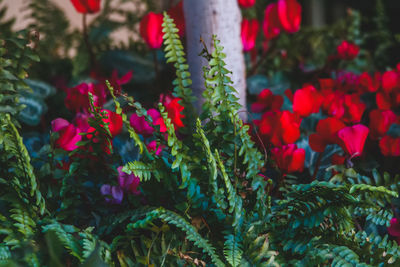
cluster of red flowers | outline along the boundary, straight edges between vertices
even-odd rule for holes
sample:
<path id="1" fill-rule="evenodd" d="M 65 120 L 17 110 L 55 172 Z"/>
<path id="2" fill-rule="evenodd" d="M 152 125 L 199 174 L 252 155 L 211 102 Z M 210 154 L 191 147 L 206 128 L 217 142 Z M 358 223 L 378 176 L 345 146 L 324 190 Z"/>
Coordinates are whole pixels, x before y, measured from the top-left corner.
<path id="1" fill-rule="evenodd" d="M 75 112 L 75 117 L 72 124 L 65 119 L 59 118 L 52 121 L 52 132 L 59 132 L 59 138 L 57 139 L 55 145 L 67 151 L 78 149 L 77 142 L 81 141 L 85 138 L 90 139 L 95 143 L 99 142 L 98 134 L 94 128 L 89 125 L 88 121 L 91 116 L 89 111 L 90 107 L 89 96 L 90 92 L 93 96 L 94 105 L 102 108 L 108 97 L 107 89 L 103 78 L 99 78 L 99 83 L 82 83 L 72 88 L 66 88 L 66 97 L 64 100 L 65 105 L 70 111 Z M 104 115 L 103 121 L 108 127 L 112 138 L 121 133 L 123 124 L 121 116 L 112 111 L 105 109 L 100 110 Z M 116 94 L 119 94 L 121 90 L 120 86 L 130 81 L 132 77 L 132 72 L 129 72 L 119 79 L 115 70 L 109 80 L 113 86 Z M 105 143 L 104 146 L 104 150 L 106 153 L 110 153 Z M 81 133 L 87 133 L 85 136 Z"/>
<path id="2" fill-rule="evenodd" d="M 278 36 L 282 30 L 288 33 L 295 33 L 300 29 L 301 19 L 301 13 L 302 9 L 300 4 L 295 0 L 278 0 L 276 3 L 272 3 L 267 6 L 265 10 L 265 14 L 262 26 L 266 42 Z M 243 50 L 247 52 L 251 50 L 255 47 L 255 42 L 259 31 L 260 25 L 256 19 L 248 19 L 244 18 L 242 22 L 241 35 L 243 46 Z M 247 0 L 239 0 L 240 6 L 247 8 L 254 5 L 255 1 Z"/>
<path id="3" fill-rule="evenodd" d="M 259 128 L 258 133 L 264 142 L 274 146 L 271 153 L 281 171 L 287 173 L 303 170 L 304 150 L 296 148 L 295 142 L 299 139 L 301 133 L 300 126 L 302 119 L 316 113 L 322 112 L 326 118 L 320 120 L 316 127 L 316 132 L 309 135 L 309 144 L 312 150 L 322 153 L 328 144 L 336 144 L 342 147 L 344 155 L 335 155 L 332 160 L 336 163 L 340 163 L 362 155 L 365 143 L 368 137 L 373 142 L 377 142 L 381 152 L 384 156 L 400 156 L 400 138 L 386 134 L 393 123 L 400 123 L 400 117 L 392 111 L 400 107 L 400 64 L 397 69 L 387 71 L 383 73 L 376 72 L 372 76 L 366 72 L 359 75 L 347 72 L 339 73 L 337 79 L 320 79 L 318 89 L 313 85 L 307 84 L 293 93 L 288 89 L 285 93 L 286 97 L 292 102 L 292 111 L 285 110 L 281 111 L 283 96 L 273 95 L 269 89 L 265 89 L 258 95 L 257 101 L 251 105 L 252 112 L 263 113 L 261 119 L 254 122 Z M 369 107 L 360 99 L 364 94 L 375 95 L 376 104 Z"/>
<path id="4" fill-rule="evenodd" d="M 163 38 L 162 26 L 163 20 L 163 15 L 160 13 L 149 12 L 148 14 L 143 17 L 140 23 L 140 34 L 150 49 L 158 49 L 162 46 Z M 180 1 L 179 3 L 168 10 L 168 14 L 173 18 L 175 23 L 178 30 L 178 34 L 181 38 L 185 33 L 185 23 L 183 9 L 183 1 Z"/>

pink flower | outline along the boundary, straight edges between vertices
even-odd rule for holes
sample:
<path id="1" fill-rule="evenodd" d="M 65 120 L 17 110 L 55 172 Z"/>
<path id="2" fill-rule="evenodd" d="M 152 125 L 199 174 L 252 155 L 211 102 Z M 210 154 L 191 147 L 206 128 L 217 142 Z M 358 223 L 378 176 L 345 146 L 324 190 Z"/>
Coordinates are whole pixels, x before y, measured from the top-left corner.
<path id="1" fill-rule="evenodd" d="M 59 134 L 59 138 L 55 141 L 56 146 L 61 148 L 67 151 L 71 151 L 77 149 L 76 143 L 80 141 L 81 141 L 82 138 L 79 134 L 81 131 L 76 127 L 75 126 L 64 119 L 61 118 L 57 118 L 51 122 L 53 132 L 58 132 Z"/>
<path id="2" fill-rule="evenodd" d="M 282 173 L 286 174 L 294 172 L 302 172 L 304 167 L 305 155 L 305 150 L 301 148 L 298 149 L 296 144 L 290 144 L 280 147 L 276 147 L 271 150 L 272 156 L 276 163 L 278 167 L 282 172 Z"/>
<path id="3" fill-rule="evenodd" d="M 147 123 L 144 116 L 139 117 L 136 113 L 135 113 L 131 115 L 130 120 L 130 124 L 134 129 L 137 133 L 147 136 L 149 136 L 153 134 L 154 130 L 154 128 Z M 151 117 L 153 121 L 153 125 L 161 116 L 159 112 L 155 109 L 150 109 L 146 112 Z"/>
<path id="4" fill-rule="evenodd" d="M 162 145 L 159 145 L 157 148 L 157 142 L 154 140 L 152 141 L 148 144 L 147 145 L 148 150 L 151 151 L 155 151 L 155 153 L 158 157 L 161 153 L 162 151 Z"/>
<path id="5" fill-rule="evenodd" d="M 133 174 L 128 174 L 122 171 L 123 166 L 121 166 L 117 168 L 118 174 L 118 179 L 119 185 L 122 189 L 135 195 L 139 195 L 140 193 L 140 191 L 138 191 L 138 187 L 140 183 L 140 178 L 136 176 Z"/>
<path id="6" fill-rule="evenodd" d="M 302 7 L 301 6 L 296 0 L 278 0 L 277 5 L 277 9 L 280 23 L 282 28 L 289 33 L 293 33 L 297 32 L 300 28 Z"/>
<path id="7" fill-rule="evenodd" d="M 89 117 L 91 117 L 86 113 L 78 113 L 75 115 L 74 122 L 74 123 L 81 132 L 86 132 L 89 130 L 90 126 L 88 122 Z"/>
<path id="8" fill-rule="evenodd" d="M 357 124 L 357 125 L 346 127 L 338 131 L 338 136 L 341 140 L 341 144 L 340 144 L 345 152 L 350 156 L 350 159 L 356 157 L 360 156 L 362 154 L 365 142 L 369 133 L 369 129 L 365 126 L 361 124 Z"/>
<path id="9" fill-rule="evenodd" d="M 359 47 L 356 45 L 345 40 L 337 47 L 337 52 L 340 59 L 349 60 L 356 58 L 359 52 Z"/>
<path id="10" fill-rule="evenodd" d="M 163 15 L 161 14 L 150 12 L 144 17 L 143 18 L 140 23 L 140 34 L 147 44 L 151 49 L 158 49 L 162 46 L 163 38 L 162 27 L 163 19 Z"/>
<path id="11" fill-rule="evenodd" d="M 100 190 L 101 194 L 105 196 L 106 203 L 107 202 L 113 204 L 119 204 L 122 202 L 123 198 L 123 190 L 118 186 L 113 186 L 106 184 L 105 184 L 101 186 Z"/>
<path id="12" fill-rule="evenodd" d="M 241 29 L 241 36 L 243 47 L 243 51 L 247 52 L 251 50 L 255 47 L 255 44 L 257 36 L 259 29 L 259 22 L 255 19 L 250 20 L 244 19 L 242 20 Z"/>

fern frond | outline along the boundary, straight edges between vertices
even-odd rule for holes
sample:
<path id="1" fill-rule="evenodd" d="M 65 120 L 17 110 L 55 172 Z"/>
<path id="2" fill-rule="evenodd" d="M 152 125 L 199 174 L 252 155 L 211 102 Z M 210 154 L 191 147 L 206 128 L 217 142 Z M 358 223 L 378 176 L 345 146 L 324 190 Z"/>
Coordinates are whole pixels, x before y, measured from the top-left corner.
<path id="1" fill-rule="evenodd" d="M 133 173 L 134 175 L 139 177 L 142 181 L 149 181 L 153 173 L 157 179 L 159 179 L 159 175 L 155 174 L 156 172 L 157 174 L 157 168 L 155 168 L 152 164 L 148 163 L 147 164 L 139 161 L 135 161 L 133 162 L 129 162 L 124 166 L 125 167 L 121 170 L 129 174 Z"/>
<path id="2" fill-rule="evenodd" d="M 106 84 L 113 99 L 114 103 L 116 107 L 116 113 L 120 115 L 121 115 L 124 124 L 127 128 L 130 136 L 135 142 L 135 143 L 139 148 L 140 154 L 142 154 L 145 150 L 147 154 L 149 154 L 147 148 L 136 132 L 130 124 L 127 118 L 127 115 L 124 113 L 122 111 L 121 105 L 114 94 L 114 90 L 109 81 L 106 81 Z"/>
<path id="3" fill-rule="evenodd" d="M 241 261 L 243 253 L 242 244 L 241 245 L 242 239 L 240 233 L 237 233 L 233 234 L 229 234 L 224 236 L 225 241 L 224 246 L 224 253 L 225 257 L 227 260 L 233 267 L 240 266 Z"/>
<path id="4" fill-rule="evenodd" d="M 242 198 L 237 194 L 236 190 L 233 186 L 228 175 L 225 170 L 225 167 L 220 158 L 218 151 L 216 149 L 215 153 L 215 157 L 217 162 L 226 186 L 227 196 L 230 208 L 229 209 L 229 213 L 233 213 L 234 217 L 233 225 L 234 227 L 238 225 L 244 214 L 244 212 L 242 209 Z"/>
<path id="5" fill-rule="evenodd" d="M 146 214 L 145 218 L 134 223 L 135 224 L 130 224 L 131 227 L 136 228 L 140 228 L 145 227 L 155 219 L 161 219 L 170 224 L 174 225 L 185 233 L 187 239 L 193 242 L 196 246 L 200 248 L 209 255 L 213 263 L 217 266 L 225 266 L 216 253 L 216 249 L 210 244 L 208 240 L 204 239 L 197 231 L 195 227 L 189 223 L 182 217 L 178 214 L 172 211 L 167 210 L 161 207 Z"/>
<path id="6" fill-rule="evenodd" d="M 189 88 L 192 83 L 188 69 L 190 67 L 186 64 L 185 53 L 182 44 L 177 33 L 178 31 L 174 22 L 172 18 L 164 11 L 164 20 L 162 25 L 164 34 L 163 37 L 165 46 L 164 51 L 166 52 L 165 56 L 167 60 L 167 63 L 173 63 L 176 70 L 176 77 L 173 82 L 174 88 L 174 95 L 182 99 L 180 102 L 185 108 L 185 113 L 189 115 L 185 121 L 186 123 L 190 119 L 189 123 L 193 123 L 194 111 L 193 102 L 195 101 L 195 97 L 192 94 L 192 90 Z"/>

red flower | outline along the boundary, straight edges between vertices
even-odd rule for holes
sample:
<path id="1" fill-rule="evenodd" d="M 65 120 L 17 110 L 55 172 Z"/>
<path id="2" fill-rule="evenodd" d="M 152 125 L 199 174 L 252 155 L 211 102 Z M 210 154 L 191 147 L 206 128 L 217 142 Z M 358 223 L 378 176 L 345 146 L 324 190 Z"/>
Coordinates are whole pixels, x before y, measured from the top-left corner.
<path id="1" fill-rule="evenodd" d="M 297 145 L 293 144 L 289 144 L 284 146 L 278 148 L 278 147 L 271 149 L 272 156 L 281 172 L 285 174 L 296 172 L 302 172 L 304 167 L 305 155 L 305 150 L 301 148 L 298 150 Z"/>
<path id="2" fill-rule="evenodd" d="M 357 57 L 357 56 L 359 52 L 359 47 L 356 45 L 345 40 L 337 47 L 337 52 L 340 59 L 347 60 L 351 60 Z"/>
<path id="3" fill-rule="evenodd" d="M 371 139 L 377 139 L 382 136 L 386 134 L 390 127 L 395 121 L 396 123 L 397 117 L 395 113 L 394 113 L 390 110 L 383 110 L 375 109 L 370 112 L 369 116 L 370 120 L 369 125 L 371 135 Z"/>
<path id="4" fill-rule="evenodd" d="M 65 99 L 64 98 L 64 103 L 67 108 L 72 111 L 78 112 L 81 110 L 86 110 L 89 108 L 89 104 L 88 93 L 91 90 L 88 88 L 93 86 L 93 84 L 89 84 L 83 83 L 76 86 L 77 87 L 69 88 L 67 90 L 67 95 Z"/>
<path id="5" fill-rule="evenodd" d="M 398 87 L 399 80 L 398 78 L 398 74 L 393 70 L 391 71 L 386 71 L 382 76 L 382 86 L 383 90 L 387 93 L 390 93 L 393 89 Z"/>
<path id="6" fill-rule="evenodd" d="M 394 92 L 388 93 L 382 92 L 378 92 L 376 95 L 376 103 L 379 109 L 383 109 L 383 110 L 396 108 L 397 107 L 400 105 L 400 92 Z"/>
<path id="7" fill-rule="evenodd" d="M 267 40 L 273 39 L 279 35 L 281 29 L 280 28 L 280 24 L 278 15 L 277 4 L 275 3 L 271 3 L 266 7 L 265 14 L 262 27 L 263 27 L 264 34 Z"/>
<path id="8" fill-rule="evenodd" d="M 107 96 L 105 86 L 101 85 L 95 85 L 91 83 L 87 84 L 88 83 L 83 83 L 71 88 L 67 88 L 67 95 L 64 101 L 66 107 L 70 110 L 76 112 L 87 111 L 90 105 L 89 102 L 88 92 L 92 93 L 93 96 L 94 104 L 101 107 L 105 102 Z"/>
<path id="9" fill-rule="evenodd" d="M 339 143 L 339 140 L 337 136 L 338 131 L 344 128 L 345 124 L 336 118 L 327 118 L 318 122 L 316 129 L 317 133 L 309 135 L 309 144 L 312 149 L 317 152 L 323 152 L 328 144 L 332 144 Z"/>
<path id="10" fill-rule="evenodd" d="M 111 86 L 113 87 L 113 91 L 114 95 L 118 96 L 121 94 L 122 88 L 121 90 L 121 85 L 128 83 L 131 80 L 133 75 L 133 71 L 130 71 L 120 78 L 118 76 L 118 72 L 115 70 L 113 70 L 111 77 L 111 78 L 107 80 L 109 81 Z M 105 87 L 105 81 L 101 83 Z M 103 88 L 106 90 L 108 90 L 109 89 Z"/>
<path id="11" fill-rule="evenodd" d="M 67 151 L 71 151 L 77 149 L 76 143 L 82 139 L 82 135 L 79 135 L 80 131 L 78 128 L 64 119 L 60 118 L 57 118 L 51 122 L 53 132 L 58 132 L 59 134 L 59 138 L 55 141 L 56 146 L 61 148 Z"/>
<path id="12" fill-rule="evenodd" d="M 140 117 L 135 113 L 131 115 L 130 120 L 130 124 L 134 129 L 137 133 L 148 136 L 152 135 L 154 131 L 154 128 L 148 124 L 144 117 L 145 116 Z M 149 109 L 148 111 L 147 109 L 147 114 L 151 117 L 153 121 L 153 125 L 161 116 L 159 112 L 155 109 Z"/>
<path id="13" fill-rule="evenodd" d="M 341 140 L 341 145 L 343 149 L 350 157 L 351 158 L 360 156 L 362 153 L 365 142 L 369 132 L 369 129 L 365 126 L 361 124 L 357 124 L 357 125 L 346 127 L 338 131 L 338 136 Z"/>
<path id="14" fill-rule="evenodd" d="M 384 136 L 379 142 L 379 146 L 383 155 L 388 156 L 400 156 L 400 137 L 395 138 L 387 135 L 388 136 Z"/>
<path id="15" fill-rule="evenodd" d="M 346 157 L 335 153 L 335 154 L 332 155 L 331 161 L 333 165 L 343 165 L 345 163 Z"/>
<path id="16" fill-rule="evenodd" d="M 259 29 L 259 22 L 255 19 L 250 20 L 244 19 L 242 20 L 241 29 L 241 36 L 243 47 L 243 51 L 247 52 L 251 50 L 255 47 L 255 43 Z"/>
<path id="17" fill-rule="evenodd" d="M 266 110 L 280 110 L 281 107 L 283 103 L 283 97 L 278 95 L 273 95 L 271 91 L 268 89 L 263 89 L 257 97 L 257 101 L 251 104 L 251 108 L 252 112 L 256 113 L 260 113 Z"/>
<path id="18" fill-rule="evenodd" d="M 334 88 L 336 84 L 335 80 L 330 78 L 326 78 L 324 79 L 319 79 L 319 82 L 321 90 L 330 90 Z"/>
<path id="19" fill-rule="evenodd" d="M 294 143 L 300 136 L 300 129 L 301 119 L 298 115 L 285 110 L 286 111 L 281 112 L 277 111 L 271 112 L 267 112 L 263 115 L 261 120 L 259 124 L 260 130 L 260 134 L 275 146 L 281 146 L 279 145 Z"/>
<path id="20" fill-rule="evenodd" d="M 162 46 L 163 38 L 162 27 L 163 19 L 163 15 L 161 14 L 150 12 L 144 17 L 143 18 L 140 23 L 140 34 L 147 44 L 151 49 L 158 49 Z"/>
<path id="21" fill-rule="evenodd" d="M 242 8 L 247 8 L 251 7 L 255 4 L 256 0 L 238 0 L 239 4 Z"/>
<path id="22" fill-rule="evenodd" d="M 302 8 L 300 4 L 295 0 L 278 0 L 277 5 L 277 9 L 280 22 L 281 25 L 283 29 L 289 33 L 294 33 L 298 31 L 300 29 L 301 17 Z"/>
<path id="23" fill-rule="evenodd" d="M 176 129 L 183 127 L 184 127 L 182 120 L 185 116 L 180 113 L 183 111 L 184 107 L 179 104 L 180 98 L 175 98 L 171 101 L 165 106 L 168 113 L 168 117 L 170 118 Z"/>
<path id="24" fill-rule="evenodd" d="M 72 3 L 77 11 L 77 12 L 86 14 L 87 13 L 95 13 L 99 11 L 100 9 L 100 0 L 71 0 Z"/>
<path id="25" fill-rule="evenodd" d="M 174 98 L 169 95 L 161 95 L 160 98 L 160 102 L 162 102 L 165 107 L 168 114 L 168 116 L 171 120 L 171 121 L 174 126 L 175 130 L 180 129 L 178 128 L 185 127 L 181 119 L 185 117 L 181 112 L 183 111 L 184 107 L 179 104 L 180 98 Z M 160 127 L 160 132 L 166 132 L 167 130 L 166 126 L 162 117 L 159 117 L 154 123 L 154 125 L 159 125 Z"/>
<path id="26" fill-rule="evenodd" d="M 103 119 L 103 122 L 108 124 L 108 127 L 113 138 L 114 137 L 121 133 L 123 125 L 122 117 L 118 114 L 112 111 L 108 110 L 101 110 L 106 112 L 106 118 Z"/>
<path id="27" fill-rule="evenodd" d="M 366 108 L 365 104 L 361 102 L 359 94 L 348 94 L 344 96 L 343 106 L 344 112 L 343 116 L 341 118 L 344 122 L 349 123 L 356 123 L 360 122 L 363 114 Z"/>
<path id="28" fill-rule="evenodd" d="M 319 112 L 320 107 L 322 103 L 322 99 L 320 94 L 319 93 L 313 86 L 309 85 L 306 86 L 298 90 L 294 93 L 293 102 L 293 111 L 300 115 L 300 116 L 305 117 L 309 116 L 311 113 L 315 113 Z"/>
<path id="29" fill-rule="evenodd" d="M 379 72 L 375 72 L 374 77 L 373 79 L 367 72 L 365 72 L 361 74 L 359 78 L 359 84 L 362 88 L 367 89 L 363 91 L 376 92 L 379 88 L 380 84 L 381 76 Z"/>
<path id="30" fill-rule="evenodd" d="M 185 33 L 185 21 L 183 9 L 183 1 L 180 1 L 178 4 L 171 8 L 170 8 L 168 12 L 169 14 L 173 19 L 176 26 L 179 31 L 178 30 L 178 35 L 181 37 L 183 37 Z"/>

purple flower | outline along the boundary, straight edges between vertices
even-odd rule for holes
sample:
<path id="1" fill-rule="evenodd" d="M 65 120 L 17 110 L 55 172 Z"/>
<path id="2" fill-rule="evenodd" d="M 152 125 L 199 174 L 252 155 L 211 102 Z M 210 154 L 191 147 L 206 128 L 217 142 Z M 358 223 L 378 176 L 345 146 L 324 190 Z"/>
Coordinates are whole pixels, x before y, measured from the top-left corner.
<path id="1" fill-rule="evenodd" d="M 106 196 L 105 197 L 106 202 L 114 204 L 119 204 L 122 202 L 123 196 L 123 190 L 118 186 L 113 186 L 106 184 L 102 185 L 102 186 L 100 190 L 102 195 Z"/>
<path id="2" fill-rule="evenodd" d="M 140 178 L 136 176 L 133 174 L 128 174 L 122 171 L 123 166 L 121 166 L 117 168 L 118 172 L 118 180 L 119 184 L 122 189 L 131 193 L 135 195 L 139 195 L 140 193 L 140 191 L 138 191 L 138 187 L 140 183 Z"/>

